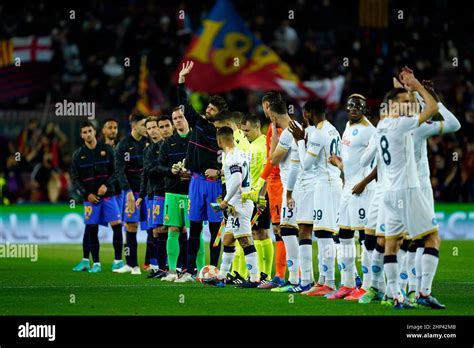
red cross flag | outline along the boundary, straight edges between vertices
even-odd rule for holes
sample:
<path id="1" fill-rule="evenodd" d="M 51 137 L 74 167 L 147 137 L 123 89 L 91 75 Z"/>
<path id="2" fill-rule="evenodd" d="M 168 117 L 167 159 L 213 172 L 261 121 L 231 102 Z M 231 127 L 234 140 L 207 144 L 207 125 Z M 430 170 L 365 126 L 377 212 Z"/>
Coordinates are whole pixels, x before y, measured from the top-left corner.
<path id="1" fill-rule="evenodd" d="M 53 51 L 51 47 L 51 37 L 47 36 L 43 37 L 30 36 L 28 37 L 15 37 L 12 39 L 13 43 L 13 59 L 20 58 L 21 63 L 32 62 L 46 62 L 51 61 L 53 55 Z"/>

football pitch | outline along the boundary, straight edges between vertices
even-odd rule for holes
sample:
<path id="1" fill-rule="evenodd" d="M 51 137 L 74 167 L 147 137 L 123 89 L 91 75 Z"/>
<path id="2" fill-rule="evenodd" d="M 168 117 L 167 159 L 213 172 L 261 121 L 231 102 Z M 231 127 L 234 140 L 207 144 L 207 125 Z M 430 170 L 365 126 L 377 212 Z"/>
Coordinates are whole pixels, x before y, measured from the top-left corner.
<path id="1" fill-rule="evenodd" d="M 298 294 L 272 293 L 268 290 L 252 289 L 237 289 L 230 285 L 223 289 L 205 286 L 198 282 L 181 284 L 164 282 L 153 279 L 147 279 L 144 271 L 140 277 L 127 274 L 112 274 L 111 263 L 113 256 L 112 245 L 102 244 L 101 249 L 102 273 L 90 274 L 86 272 L 74 273 L 70 270 L 81 258 L 81 245 L 39 245 L 37 262 L 32 262 L 28 259 L 5 258 L 0 261 L 0 315 L 12 315 L 16 316 L 31 315 L 124 315 L 128 316 L 149 315 L 185 316 L 190 315 L 234 315 L 243 316 L 266 315 L 309 315 L 313 316 L 336 315 L 380 315 L 384 316 L 405 315 L 473 315 L 474 304 L 472 298 L 474 291 L 474 273 L 471 268 L 474 263 L 474 241 L 443 241 L 441 250 L 438 271 L 434 284 L 434 295 L 447 306 L 446 310 L 438 311 L 427 309 L 404 310 L 399 311 L 384 307 L 377 303 L 365 305 L 342 300 L 329 300 L 319 297 L 309 297 Z M 143 261 L 145 244 L 139 245 L 139 260 Z"/>

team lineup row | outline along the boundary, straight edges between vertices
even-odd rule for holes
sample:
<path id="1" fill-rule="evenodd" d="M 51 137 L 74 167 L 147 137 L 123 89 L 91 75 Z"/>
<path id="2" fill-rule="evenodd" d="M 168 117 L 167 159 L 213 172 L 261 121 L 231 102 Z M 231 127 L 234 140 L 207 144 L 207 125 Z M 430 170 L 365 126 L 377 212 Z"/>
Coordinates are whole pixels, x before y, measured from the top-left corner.
<path id="1" fill-rule="evenodd" d="M 419 82 L 409 68 L 403 68 L 395 85 L 384 97 L 377 129 L 369 122 L 365 96 L 352 94 L 346 102 L 348 121 L 341 140 L 338 130 L 325 118 L 326 106 L 324 100 L 310 100 L 304 105 L 302 122 L 298 123 L 289 116 L 286 105 L 278 92 L 266 92 L 262 99 L 264 114 L 271 121 L 266 138 L 261 132 L 259 117 L 229 111 L 225 100 L 219 96 L 211 96 L 204 116 L 198 114 L 188 103 L 184 80 L 193 68 L 193 62 L 186 62 L 179 74 L 177 106 L 171 116 L 151 117 L 135 114 L 130 115 L 131 133 L 113 148 L 117 131 L 117 121 L 107 119 L 102 130 L 107 143 L 97 141 L 94 124 L 86 122 L 81 125 L 81 135 L 85 144 L 74 153 L 71 173 L 75 188 L 84 196 L 85 228 L 82 260 L 73 271 L 100 272 L 98 226 L 110 224 L 114 232 L 114 272 L 140 274 L 137 257 L 137 232 L 139 223 L 148 231 L 146 265 L 152 271 L 147 277 L 178 282 L 193 282 L 204 263 L 203 221 L 208 221 L 210 236 L 210 264 L 218 267 L 222 241 L 224 246 L 217 276 L 203 281 L 221 288 L 232 282 L 242 288 L 270 289 L 275 292 L 288 292 L 368 303 L 375 300 L 397 308 L 411 308 L 420 305 L 436 308 L 445 308 L 430 292 L 437 267 L 440 242 L 434 208 L 427 154 L 426 139 L 433 135 L 457 131 L 461 127 L 454 115 L 440 102 L 429 81 Z M 356 233 L 362 246 L 362 283 L 356 271 Z M 314 280 L 312 239 L 313 233 L 317 238 L 319 279 Z M 335 285 L 335 267 L 336 261 L 341 275 L 340 287 Z M 269 234 L 271 220 L 276 241 L 274 246 Z M 443 121 L 430 120 L 439 113 Z M 123 225 L 126 233 L 125 249 L 122 234 Z M 270 277 L 275 258 L 275 276 Z M 89 253 L 94 263 L 90 269 Z M 126 264 L 121 260 L 124 249 Z"/>

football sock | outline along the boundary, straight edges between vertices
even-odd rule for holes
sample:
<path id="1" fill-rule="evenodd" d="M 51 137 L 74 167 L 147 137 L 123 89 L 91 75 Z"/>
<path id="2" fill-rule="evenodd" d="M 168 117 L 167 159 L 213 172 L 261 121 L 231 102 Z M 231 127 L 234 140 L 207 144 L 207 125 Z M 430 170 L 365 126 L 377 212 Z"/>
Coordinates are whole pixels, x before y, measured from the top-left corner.
<path id="1" fill-rule="evenodd" d="M 93 262 L 95 263 L 99 262 L 99 257 L 100 245 L 98 237 L 98 233 L 99 227 L 98 225 L 90 225 L 89 229 L 90 233 L 89 235 L 90 239 L 90 249 L 92 257 Z"/>
<path id="2" fill-rule="evenodd" d="M 384 255 L 384 269 L 387 279 L 387 288 L 389 289 L 392 296 L 388 296 L 403 302 L 403 296 L 401 292 L 399 280 L 399 272 L 397 260 L 397 255 Z"/>
<path id="3" fill-rule="evenodd" d="M 129 255 L 127 263 L 130 267 L 134 267 L 138 266 L 137 253 L 137 246 L 138 248 L 137 241 L 137 232 L 132 232 L 126 231 L 127 237 L 127 243 L 129 250 Z"/>
<path id="4" fill-rule="evenodd" d="M 254 245 L 256 249 L 257 253 L 258 263 L 258 267 L 261 272 L 263 272 L 264 267 L 263 262 L 263 256 L 264 258 L 261 242 L 260 240 L 254 240 Z"/>
<path id="5" fill-rule="evenodd" d="M 380 291 L 384 291 L 385 289 L 380 287 L 380 283 L 383 282 L 384 275 L 383 270 L 384 247 L 376 243 L 376 247 L 373 251 L 370 270 L 371 274 L 371 284 L 370 286 L 375 288 Z"/>
<path id="6" fill-rule="evenodd" d="M 149 264 L 151 263 L 150 258 L 154 256 L 152 256 L 153 252 L 153 242 L 154 244 L 153 237 L 153 229 L 148 229 L 147 232 L 146 247 L 144 264 Z"/>
<path id="7" fill-rule="evenodd" d="M 415 260 L 416 283 L 416 294 L 419 295 L 421 289 L 422 275 L 422 257 L 424 253 L 424 248 L 422 247 L 418 247 L 416 251 Z"/>
<path id="8" fill-rule="evenodd" d="M 196 262 L 196 266 L 200 271 L 206 264 L 206 257 L 205 244 L 203 234 L 202 232 L 199 239 L 199 248 L 197 253 Z"/>
<path id="9" fill-rule="evenodd" d="M 220 240 L 218 246 L 214 247 L 213 245 L 219 231 L 221 223 L 219 222 L 209 222 L 209 229 L 211 237 L 210 240 L 210 264 L 215 266 L 217 267 L 218 265 L 220 253 L 221 248 L 222 240 Z"/>
<path id="10" fill-rule="evenodd" d="M 263 255 L 263 267 L 261 271 L 268 275 L 269 278 L 271 278 L 272 267 L 273 263 L 273 258 L 274 248 L 272 240 L 269 238 L 260 241 Z M 260 270 L 260 266 L 259 264 L 259 268 Z"/>
<path id="11" fill-rule="evenodd" d="M 90 225 L 86 225 L 85 227 L 83 239 L 83 259 L 85 260 L 89 260 L 90 248 Z"/>
<path id="12" fill-rule="evenodd" d="M 150 258 L 150 263 L 152 266 L 154 270 L 157 270 L 159 268 L 158 263 L 158 257 L 159 253 L 158 249 L 159 245 L 158 236 L 157 237 L 153 236 L 152 239 L 153 244 L 152 246 Z"/>
<path id="13" fill-rule="evenodd" d="M 168 232 L 168 236 L 166 246 L 166 247 L 168 258 L 169 271 L 175 271 L 177 267 L 178 256 L 180 255 L 180 248 L 179 241 L 180 233 L 178 232 Z"/>
<path id="14" fill-rule="evenodd" d="M 326 238 L 318 237 L 318 249 L 321 249 L 322 260 L 321 260 L 323 271 L 325 270 L 324 278 L 324 284 L 335 290 L 335 251 L 334 240 L 330 237 Z"/>
<path id="15" fill-rule="evenodd" d="M 280 236 L 276 236 L 275 253 L 276 263 L 275 268 L 276 272 L 276 276 L 277 276 L 282 279 L 285 279 L 286 267 L 286 251 L 284 243 Z"/>
<path id="16" fill-rule="evenodd" d="M 323 254 L 324 250 L 320 241 L 321 238 L 318 237 L 317 240 L 318 250 L 317 254 L 318 270 L 319 276 L 318 274 L 318 279 L 317 283 L 320 284 L 324 284 L 325 282 L 325 272 L 323 264 Z"/>
<path id="17" fill-rule="evenodd" d="M 188 244 L 187 253 L 188 254 L 187 261 L 187 272 L 195 275 L 195 270 L 197 266 L 198 251 L 202 254 L 200 247 L 204 250 L 204 246 L 201 241 L 202 222 L 190 221 L 190 235 L 188 240 Z M 200 269 L 203 267 L 199 268 Z"/>
<path id="18" fill-rule="evenodd" d="M 312 280 L 312 266 L 311 268 L 312 262 L 312 239 L 303 239 L 299 241 L 299 257 L 301 272 L 301 285 L 304 286 L 311 284 Z"/>
<path id="19" fill-rule="evenodd" d="M 340 285 L 343 286 L 344 284 L 343 282 L 344 280 L 342 276 L 342 249 L 340 241 L 341 240 L 337 237 L 333 239 L 336 253 L 336 260 L 339 272 L 341 277 L 340 280 Z"/>
<path id="20" fill-rule="evenodd" d="M 225 279 L 227 274 L 230 270 L 231 265 L 234 257 L 235 251 L 235 247 L 233 246 L 224 246 L 223 251 L 220 267 L 218 277 L 218 279 Z"/>
<path id="21" fill-rule="evenodd" d="M 233 260 L 232 265 L 232 271 L 235 276 L 235 272 L 237 272 L 241 275 L 243 276 L 241 272 L 240 266 L 240 262 L 241 258 L 244 258 L 243 250 L 240 245 L 238 241 L 237 239 L 235 242 L 235 251 Z"/>
<path id="22" fill-rule="evenodd" d="M 363 246 L 362 262 L 363 282 L 362 287 L 364 290 L 368 290 L 370 286 L 371 282 L 371 273 L 369 270 L 371 266 L 372 255 L 375 248 L 376 242 L 376 236 L 372 235 L 365 234 L 365 238 Z"/>
<path id="23" fill-rule="evenodd" d="M 122 260 L 123 239 L 123 236 L 122 231 L 123 227 L 120 223 L 116 225 L 112 226 L 113 234 L 113 240 L 114 256 L 114 260 L 118 260 L 116 261 Z"/>
<path id="24" fill-rule="evenodd" d="M 249 275 L 247 266 L 245 258 L 243 249 L 241 247 L 242 251 L 241 257 L 240 259 L 238 269 L 240 275 L 245 279 L 247 279 L 248 275 Z M 258 264 L 258 255 L 257 257 L 257 266 Z"/>
<path id="25" fill-rule="evenodd" d="M 350 288 L 355 288 L 355 261 L 356 249 L 355 245 L 354 238 L 340 238 L 341 248 L 341 263 L 342 269 L 341 276 L 343 285 Z"/>
<path id="26" fill-rule="evenodd" d="M 415 262 L 416 252 L 409 251 L 407 255 L 407 262 L 408 282 L 408 293 L 414 291 L 416 291 L 416 275 Z"/>
<path id="27" fill-rule="evenodd" d="M 158 264 L 159 268 L 163 270 L 166 269 L 167 257 L 166 247 L 167 243 L 168 233 L 159 233 L 158 236 L 158 249 L 157 247 L 158 255 Z"/>
<path id="28" fill-rule="evenodd" d="M 421 266 L 422 274 L 421 287 L 420 294 L 426 296 L 431 295 L 432 288 L 432 284 L 437 268 L 439 260 L 439 251 L 434 248 L 424 248 L 424 252 L 421 260 L 422 268 Z"/>
<path id="29" fill-rule="evenodd" d="M 297 235 L 298 230 L 281 227 L 281 234 L 285 245 L 287 265 L 289 273 L 289 282 L 293 284 L 298 284 L 299 276 L 298 272 L 299 268 L 299 245 Z"/>
<path id="30" fill-rule="evenodd" d="M 252 282 L 256 282 L 260 280 L 260 276 L 258 266 L 258 260 L 256 250 L 254 245 L 251 245 L 244 248 L 245 261 L 247 266 L 248 272 L 250 275 L 250 281 Z"/>
<path id="31" fill-rule="evenodd" d="M 181 268 L 181 269 L 185 269 L 186 268 L 187 258 L 187 249 L 188 237 L 187 232 L 182 232 L 180 233 L 179 234 L 179 254 L 177 264 L 177 266 Z"/>
<path id="32" fill-rule="evenodd" d="M 406 292 L 406 289 L 408 281 L 407 266 L 407 256 L 408 240 L 404 240 L 401 247 L 397 254 L 397 258 L 399 266 L 399 270 L 400 284 L 402 290 Z"/>

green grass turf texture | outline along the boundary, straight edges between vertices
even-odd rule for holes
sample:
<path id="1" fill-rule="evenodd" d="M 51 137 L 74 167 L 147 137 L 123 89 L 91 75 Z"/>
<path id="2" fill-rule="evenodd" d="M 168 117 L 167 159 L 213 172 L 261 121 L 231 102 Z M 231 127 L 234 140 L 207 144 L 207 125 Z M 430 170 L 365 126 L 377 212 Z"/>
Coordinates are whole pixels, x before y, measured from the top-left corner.
<path id="1" fill-rule="evenodd" d="M 377 303 L 365 305 L 342 300 L 329 300 L 319 297 L 309 297 L 298 294 L 273 293 L 268 290 L 252 289 L 238 289 L 230 285 L 223 289 L 205 286 L 198 282 L 181 284 L 164 282 L 153 279 L 146 279 L 146 273 L 142 272 L 142 276 L 133 276 L 129 274 L 112 274 L 111 269 L 113 250 L 111 245 L 101 245 L 102 273 L 90 274 L 86 272 L 75 273 L 70 270 L 81 258 L 81 245 L 39 245 L 38 262 L 32 262 L 28 259 L 5 258 L 0 260 L 0 315 L 163 315 L 179 316 L 188 315 L 240 315 L 244 316 L 265 315 L 309 315 L 313 316 L 336 315 L 381 315 L 385 316 L 408 315 L 473 315 L 474 303 L 472 299 L 474 292 L 474 273 L 472 269 L 474 262 L 474 241 L 444 241 L 442 245 L 438 270 L 434 283 L 434 295 L 447 306 L 447 310 L 437 311 L 429 309 L 399 310 L 384 307 Z M 143 263 L 145 244 L 139 245 L 139 262 Z M 315 243 L 313 255 L 317 255 Z"/>

